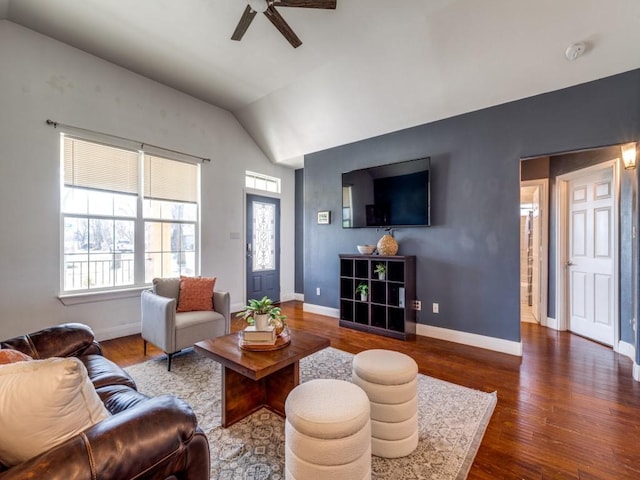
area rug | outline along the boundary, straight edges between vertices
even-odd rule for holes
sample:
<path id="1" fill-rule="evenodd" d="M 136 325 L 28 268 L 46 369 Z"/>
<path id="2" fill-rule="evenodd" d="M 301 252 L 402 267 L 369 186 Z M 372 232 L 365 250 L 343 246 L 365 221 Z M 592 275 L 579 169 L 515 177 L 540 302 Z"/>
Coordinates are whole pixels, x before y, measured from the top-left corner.
<path id="1" fill-rule="evenodd" d="M 185 400 L 195 411 L 199 424 L 208 437 L 211 451 L 211 480 L 284 480 L 284 423 L 282 418 L 266 409 L 262 409 L 227 429 L 221 428 L 221 373 L 219 364 L 191 350 L 174 357 L 171 372 L 167 371 L 166 358 L 155 359 L 126 368 L 135 380 L 140 391 L 150 396 L 171 393 Z M 372 456 L 372 478 L 395 480 L 423 479 L 454 480 L 466 478 L 496 403 L 496 395 L 467 388 L 418 374 L 418 387 L 419 445 L 411 455 L 398 459 L 388 459 Z M 301 360 L 300 365 L 301 382 L 317 378 L 334 378 L 350 381 L 353 355 L 337 349 L 328 348 Z"/>

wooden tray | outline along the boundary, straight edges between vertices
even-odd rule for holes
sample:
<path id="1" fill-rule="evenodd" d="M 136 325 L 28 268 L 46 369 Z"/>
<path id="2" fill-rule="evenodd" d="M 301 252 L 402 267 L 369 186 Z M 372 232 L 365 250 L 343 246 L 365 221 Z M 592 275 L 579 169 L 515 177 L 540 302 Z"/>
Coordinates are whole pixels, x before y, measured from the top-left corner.
<path id="1" fill-rule="evenodd" d="M 245 345 L 241 332 L 238 335 L 238 343 L 241 349 L 248 351 L 273 351 L 278 350 L 284 348 L 289 345 L 291 341 L 288 329 L 285 329 L 280 336 L 277 337 L 275 344 L 271 345 Z"/>

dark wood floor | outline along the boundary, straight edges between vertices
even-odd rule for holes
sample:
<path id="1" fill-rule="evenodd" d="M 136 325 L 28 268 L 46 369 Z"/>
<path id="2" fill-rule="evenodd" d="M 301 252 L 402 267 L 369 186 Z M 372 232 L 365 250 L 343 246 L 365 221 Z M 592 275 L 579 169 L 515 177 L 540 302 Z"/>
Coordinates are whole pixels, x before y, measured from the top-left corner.
<path id="1" fill-rule="evenodd" d="M 640 479 L 640 384 L 632 379 L 632 361 L 603 346 L 572 334 L 542 328 L 534 324 L 522 323 L 524 353 L 522 358 L 423 337 L 410 343 L 340 328 L 336 319 L 304 312 L 299 301 L 283 304 L 289 325 L 329 337 L 333 347 L 354 353 L 371 348 L 397 349 L 411 355 L 418 363 L 421 373 L 444 380 L 488 392 L 497 391 L 498 402 L 468 478 L 473 479 Z M 142 341 L 138 335 L 103 342 L 105 355 L 124 366 L 148 359 L 142 355 Z M 243 325 L 234 318 L 232 330 L 239 330 Z M 149 356 L 163 355 L 157 349 L 149 348 Z"/>

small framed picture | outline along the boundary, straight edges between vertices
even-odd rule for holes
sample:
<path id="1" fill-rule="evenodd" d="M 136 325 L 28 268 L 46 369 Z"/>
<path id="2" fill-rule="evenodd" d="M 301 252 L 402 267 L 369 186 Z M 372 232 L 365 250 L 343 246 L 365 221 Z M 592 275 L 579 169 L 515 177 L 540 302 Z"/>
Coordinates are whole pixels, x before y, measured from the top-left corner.
<path id="1" fill-rule="evenodd" d="M 331 220 L 331 212 L 329 211 L 319 211 L 317 215 L 317 224 L 330 224 Z"/>

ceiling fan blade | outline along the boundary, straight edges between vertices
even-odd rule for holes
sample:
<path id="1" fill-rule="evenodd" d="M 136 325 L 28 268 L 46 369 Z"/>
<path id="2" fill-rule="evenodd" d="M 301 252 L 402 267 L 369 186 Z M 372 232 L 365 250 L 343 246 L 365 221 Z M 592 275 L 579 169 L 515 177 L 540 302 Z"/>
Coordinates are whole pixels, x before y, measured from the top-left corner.
<path id="1" fill-rule="evenodd" d="M 269 8 L 263 13 L 271 22 L 289 42 L 294 48 L 299 47 L 302 43 L 301 41 L 286 22 L 282 16 L 270 5 Z"/>
<path id="2" fill-rule="evenodd" d="M 231 38 L 233 40 L 241 40 L 254 18 L 256 13 L 248 4 Z"/>
<path id="3" fill-rule="evenodd" d="M 337 0 L 277 0 L 272 3 L 273 6 L 292 7 L 312 8 L 323 9 L 336 9 Z"/>

